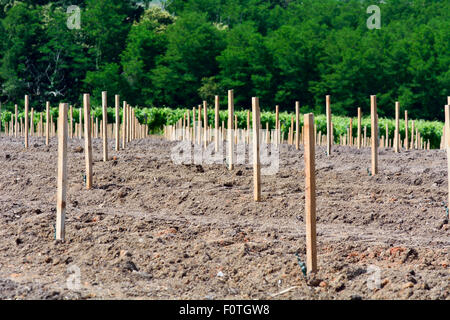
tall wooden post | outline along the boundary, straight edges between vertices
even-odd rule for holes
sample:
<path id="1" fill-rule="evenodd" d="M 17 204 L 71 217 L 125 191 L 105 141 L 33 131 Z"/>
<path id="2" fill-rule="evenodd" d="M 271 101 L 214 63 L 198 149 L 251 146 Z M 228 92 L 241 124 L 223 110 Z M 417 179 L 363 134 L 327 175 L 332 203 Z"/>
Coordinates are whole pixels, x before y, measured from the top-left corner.
<path id="1" fill-rule="evenodd" d="M 192 134 L 192 141 L 195 145 L 196 141 L 196 126 L 195 122 L 196 116 L 196 110 L 194 106 L 192 110 L 193 114 L 193 118 L 192 118 L 193 123 Z"/>
<path id="2" fill-rule="evenodd" d="M 215 144 L 215 152 L 217 153 L 219 150 L 219 96 L 215 96 L 215 138 L 214 136 Z"/>
<path id="3" fill-rule="evenodd" d="M 103 148 L 103 161 L 106 162 L 108 161 L 108 150 L 107 143 L 108 145 L 108 140 L 107 135 L 108 137 L 107 128 L 108 121 L 107 118 L 107 92 L 103 90 L 102 95 L 102 117 L 103 115 L 102 122 L 102 128 Z"/>
<path id="4" fill-rule="evenodd" d="M 122 149 L 125 149 L 126 145 L 126 132 L 127 124 L 126 126 L 127 116 L 127 102 L 125 101 L 123 101 L 123 106 L 122 127 Z"/>
<path id="5" fill-rule="evenodd" d="M 408 113 L 406 109 L 405 111 L 405 149 L 408 150 L 409 148 L 409 143 L 408 126 Z"/>
<path id="6" fill-rule="evenodd" d="M 231 171 L 234 167 L 234 136 L 233 132 L 234 108 L 234 99 L 233 90 L 228 90 L 228 149 L 229 153 L 228 158 L 228 167 Z"/>
<path id="7" fill-rule="evenodd" d="M 28 144 L 29 142 L 28 138 L 29 124 L 29 96 L 27 95 L 25 95 L 25 133 L 24 144 L 25 148 L 28 148 Z"/>
<path id="8" fill-rule="evenodd" d="M 331 153 L 332 141 L 331 122 L 332 121 L 331 116 L 330 97 L 330 95 L 326 95 L 326 108 L 327 128 L 327 155 L 329 156 Z"/>
<path id="9" fill-rule="evenodd" d="M 91 133 L 90 135 L 91 129 L 91 122 L 86 119 L 90 119 L 90 94 L 83 94 L 84 114 L 84 120 L 85 118 L 84 127 L 85 149 L 86 176 L 86 187 L 89 191 L 92 187 L 92 180 L 93 176 L 92 163 L 92 154 Z"/>
<path id="10" fill-rule="evenodd" d="M 115 136 L 115 147 L 116 151 L 119 151 L 120 149 L 120 125 L 120 97 L 119 95 L 115 95 L 115 123 L 116 127 Z"/>
<path id="11" fill-rule="evenodd" d="M 371 99 L 371 131 L 372 153 L 372 175 L 374 175 L 378 173 L 378 122 L 377 111 L 376 96 L 372 94 Z"/>
<path id="12" fill-rule="evenodd" d="M 414 149 L 414 135 L 415 131 L 413 130 L 415 130 L 414 125 L 415 127 L 415 121 L 413 120 L 412 119 L 411 135 L 411 141 L 410 148 L 413 149 Z M 445 129 L 445 126 L 444 127 Z M 444 138 L 445 140 L 445 137 Z"/>
<path id="13" fill-rule="evenodd" d="M 398 138 L 400 134 L 399 127 L 399 117 L 400 109 L 399 102 L 396 102 L 395 105 L 395 117 L 396 117 L 395 121 L 396 125 L 395 130 L 394 149 L 395 152 L 398 153 L 400 149 L 400 139 Z"/>
<path id="14" fill-rule="evenodd" d="M 253 122 L 252 120 L 253 130 L 253 171 L 254 193 L 254 201 L 259 202 L 261 199 L 261 181 L 260 174 L 261 176 L 260 161 L 260 135 L 259 137 L 260 129 L 260 115 L 259 102 L 259 98 L 253 96 L 252 101 L 252 116 Z"/>
<path id="15" fill-rule="evenodd" d="M 349 129 L 349 146 L 353 146 L 353 123 L 352 118 L 350 118 Z"/>
<path id="16" fill-rule="evenodd" d="M 305 218 L 306 226 L 306 260 L 308 274 L 317 272 L 317 260 L 316 237 L 316 204 L 315 181 L 315 155 L 314 122 L 314 117 L 312 113 L 304 114 L 304 132 L 305 136 L 304 140 L 305 146 L 304 150 L 305 166 L 305 206 L 306 220 Z"/>
<path id="17" fill-rule="evenodd" d="M 299 143 L 300 139 L 299 134 L 299 120 L 300 122 L 299 115 L 299 111 L 300 105 L 299 107 L 299 103 L 297 100 L 296 105 L 296 110 L 295 108 L 296 114 L 296 121 L 295 138 L 295 142 L 296 148 L 298 151 L 299 147 Z"/>
<path id="18" fill-rule="evenodd" d="M 58 166 L 57 189 L 57 207 L 56 230 L 56 240 L 64 240 L 65 236 L 65 224 L 66 202 L 67 174 L 67 114 L 68 104 L 62 102 L 59 106 L 58 131 Z"/>

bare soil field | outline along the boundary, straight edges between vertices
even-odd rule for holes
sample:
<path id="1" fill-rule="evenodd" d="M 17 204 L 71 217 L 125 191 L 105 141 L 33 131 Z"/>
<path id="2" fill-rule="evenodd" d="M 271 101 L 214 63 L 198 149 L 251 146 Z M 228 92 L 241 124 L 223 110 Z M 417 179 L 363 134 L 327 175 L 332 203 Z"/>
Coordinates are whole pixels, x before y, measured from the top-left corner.
<path id="1" fill-rule="evenodd" d="M 450 299 L 449 247 L 450 243 L 448 222 L 443 201 L 447 202 L 447 158 L 444 150 L 394 152 L 390 149 L 379 149 L 379 175 L 369 176 L 370 150 L 335 146 L 331 157 L 326 156 L 324 147 L 316 147 L 318 274 L 305 278 L 296 255 L 305 262 L 304 185 L 304 151 L 282 145 L 279 173 L 262 177 L 262 203 L 253 202 L 252 166 L 238 165 L 230 172 L 225 165 L 176 165 L 170 160 L 171 149 L 177 142 L 167 142 L 158 137 L 132 142 L 121 152 L 112 151 L 114 141 L 110 142 L 110 162 L 102 162 L 101 139 L 94 139 L 94 189 L 87 191 L 84 186 L 84 140 L 69 140 L 66 241 L 55 241 L 57 154 L 57 139 L 53 139 L 50 146 L 45 146 L 43 139 L 30 138 L 30 149 L 25 150 L 21 139 L 0 137 L 0 299 Z M 79 270 L 79 286 L 72 287 L 74 276 L 73 270 Z"/>

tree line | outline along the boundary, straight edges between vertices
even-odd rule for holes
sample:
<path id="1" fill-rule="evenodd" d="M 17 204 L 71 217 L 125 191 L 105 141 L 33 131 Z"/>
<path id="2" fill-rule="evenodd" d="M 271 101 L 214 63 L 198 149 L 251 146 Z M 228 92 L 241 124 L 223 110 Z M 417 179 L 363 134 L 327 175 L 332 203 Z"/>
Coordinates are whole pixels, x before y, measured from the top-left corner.
<path id="1" fill-rule="evenodd" d="M 354 116 L 358 107 L 369 113 L 369 95 L 377 94 L 379 116 L 394 116 L 394 102 L 398 101 L 412 118 L 443 119 L 443 109 L 450 86 L 450 1 L 446 0 L 241 0 L 186 0 L 152 1 L 97 0 L 25 1 L 0 0 L 0 101 L 9 108 L 15 103 L 22 104 L 24 93 L 30 94 L 32 106 L 39 111 L 43 109 L 47 100 L 54 104 L 64 101 L 80 106 L 82 92 L 91 92 L 94 105 L 100 103 L 101 91 L 118 94 L 131 105 L 151 107 L 194 107 L 204 99 L 211 104 L 215 95 L 226 97 L 226 90 L 234 88 L 236 108 L 249 108 L 251 96 L 259 96 L 263 109 L 273 109 L 276 104 L 283 110 L 292 110 L 296 100 L 300 101 L 301 112 L 324 113 L 325 95 L 330 94 L 334 114 Z M 366 21 L 373 15 L 366 10 L 371 4 L 380 7 L 380 29 L 369 29 Z M 73 5 L 79 6 L 80 28 L 69 28 L 68 21 L 77 11 L 67 11 Z"/>

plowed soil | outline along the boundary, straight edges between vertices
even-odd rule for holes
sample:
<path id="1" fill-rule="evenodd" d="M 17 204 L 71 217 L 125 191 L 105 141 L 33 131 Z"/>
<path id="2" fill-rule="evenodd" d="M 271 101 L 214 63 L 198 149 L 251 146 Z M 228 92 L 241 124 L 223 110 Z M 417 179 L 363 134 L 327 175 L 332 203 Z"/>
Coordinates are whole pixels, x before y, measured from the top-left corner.
<path id="1" fill-rule="evenodd" d="M 112 152 L 113 140 L 110 144 L 110 161 L 103 163 L 101 139 L 94 140 L 94 189 L 86 190 L 84 184 L 84 140 L 69 140 L 66 240 L 62 242 L 54 240 L 56 212 L 57 142 L 55 137 L 47 147 L 42 139 L 31 138 L 29 150 L 25 150 L 21 139 L 0 137 L 0 299 L 450 299 L 449 247 L 450 243 L 448 221 L 444 204 L 447 200 L 447 155 L 443 150 L 395 152 L 381 148 L 379 152 L 379 175 L 369 176 L 370 150 L 335 146 L 331 157 L 326 156 L 324 147 L 316 147 L 318 273 L 305 278 L 299 263 L 305 261 L 304 164 L 303 151 L 286 145 L 281 147 L 279 173 L 262 177 L 262 203 L 253 202 L 252 166 L 238 165 L 230 172 L 225 165 L 174 164 L 171 159 L 171 150 L 176 144 L 157 137 L 130 143 L 124 151 Z"/>

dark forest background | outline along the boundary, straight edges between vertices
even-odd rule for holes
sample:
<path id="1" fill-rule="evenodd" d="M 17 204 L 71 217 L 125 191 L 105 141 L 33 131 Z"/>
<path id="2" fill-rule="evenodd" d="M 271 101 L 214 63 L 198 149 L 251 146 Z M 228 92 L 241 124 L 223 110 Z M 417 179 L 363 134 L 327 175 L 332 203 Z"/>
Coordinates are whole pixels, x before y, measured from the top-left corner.
<path id="1" fill-rule="evenodd" d="M 163 8 L 151 6 L 155 1 L 85 0 L 37 1 L 0 1 L 0 101 L 7 106 L 17 103 L 22 107 L 24 94 L 30 94 L 32 106 L 40 112 L 48 100 L 54 105 L 62 101 L 80 106 L 82 92 L 91 92 L 93 103 L 100 103 L 101 91 L 120 95 L 132 105 L 163 107 L 193 107 L 206 100 L 212 103 L 215 94 L 226 98 L 226 90 L 234 88 L 236 107 L 248 108 L 252 96 L 259 96 L 263 109 L 273 109 L 276 103 L 283 110 L 293 110 L 295 100 L 300 100 L 303 112 L 324 113 L 326 93 L 332 95 L 333 114 L 354 116 L 357 106 L 369 111 L 369 95 L 377 94 L 379 116 L 394 116 L 394 101 L 400 101 L 402 109 L 407 109 L 412 118 L 443 119 L 443 107 L 449 94 L 450 80 L 450 0 L 424 0 L 341 0 L 171 0 L 163 3 Z M 371 15 L 366 12 L 367 7 L 375 4 L 381 8 L 381 29 L 368 30 L 366 22 Z M 81 29 L 69 29 L 66 24 L 69 16 L 67 9 L 71 4 L 81 7 Z"/>

